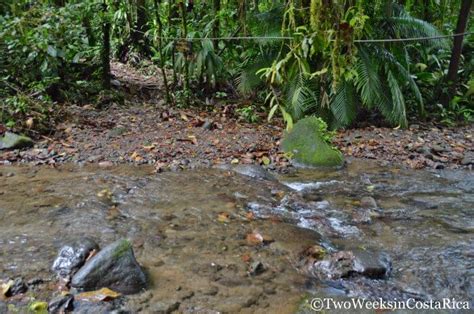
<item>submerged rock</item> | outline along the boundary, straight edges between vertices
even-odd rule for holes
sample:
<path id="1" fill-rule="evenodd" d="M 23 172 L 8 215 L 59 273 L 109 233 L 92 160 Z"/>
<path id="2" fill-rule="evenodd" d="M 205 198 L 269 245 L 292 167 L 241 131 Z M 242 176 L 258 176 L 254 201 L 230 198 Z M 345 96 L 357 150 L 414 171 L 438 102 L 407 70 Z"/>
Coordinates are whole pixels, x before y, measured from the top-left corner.
<path id="1" fill-rule="evenodd" d="M 366 196 L 361 198 L 360 203 L 362 208 L 370 209 L 374 209 L 378 208 L 378 206 L 374 198 L 369 196 Z"/>
<path id="2" fill-rule="evenodd" d="M 96 242 L 91 239 L 87 238 L 82 238 L 70 244 L 64 245 L 59 251 L 58 256 L 55 260 L 52 267 L 52 271 L 56 273 L 60 278 L 68 280 L 79 268 L 83 266 L 91 252 L 94 250 L 98 251 L 99 247 Z"/>
<path id="3" fill-rule="evenodd" d="M 355 258 L 352 252 L 346 251 L 341 251 L 339 252 L 333 253 L 324 259 L 320 261 L 315 262 L 312 266 L 312 274 L 318 278 L 322 280 L 331 280 L 343 278 L 348 277 L 354 270 L 354 260 Z"/>
<path id="4" fill-rule="evenodd" d="M 73 305 L 74 299 L 73 295 L 69 294 L 65 294 L 67 295 L 60 295 L 54 298 L 49 302 L 48 307 L 48 313 L 65 313 L 73 310 Z"/>
<path id="5" fill-rule="evenodd" d="M 21 277 L 19 277 L 14 280 L 10 280 L 5 284 L 1 286 L 4 295 L 8 297 L 11 297 L 16 295 L 25 293 L 28 289 L 27 285 L 25 283 Z"/>
<path id="6" fill-rule="evenodd" d="M 313 275 L 322 280 L 332 280 L 349 277 L 355 275 L 359 275 L 373 279 L 382 279 L 389 275 L 391 268 L 391 261 L 387 254 L 361 250 L 356 250 L 352 251 L 342 251 L 331 254 L 322 260 L 315 262 L 312 266 L 311 271 Z"/>
<path id="7" fill-rule="evenodd" d="M 76 273 L 72 279 L 72 287 L 82 290 L 88 291 L 95 290 L 106 287 L 118 292 L 125 294 L 131 294 L 136 293 L 145 288 L 147 283 L 146 276 L 135 258 L 132 247 L 129 241 L 125 239 L 121 239 L 107 246 L 94 256 Z"/>
<path id="8" fill-rule="evenodd" d="M 4 137 L 0 137 L 0 150 L 5 149 L 13 149 L 29 147 L 33 146 L 33 141 L 28 137 L 9 132 L 7 132 L 2 136 Z"/>
<path id="9" fill-rule="evenodd" d="M 233 171 L 239 174 L 250 177 L 256 179 L 272 181 L 276 181 L 276 178 L 272 175 L 266 170 L 262 167 L 258 165 L 252 165 L 240 164 L 238 165 L 218 165 L 217 167 L 218 169 L 227 170 Z"/>
<path id="10" fill-rule="evenodd" d="M 390 257 L 386 253 L 380 252 L 375 252 L 364 250 L 352 250 L 355 257 L 354 262 L 354 271 L 366 277 L 374 279 L 382 279 L 386 277 L 390 274 L 392 266 Z"/>

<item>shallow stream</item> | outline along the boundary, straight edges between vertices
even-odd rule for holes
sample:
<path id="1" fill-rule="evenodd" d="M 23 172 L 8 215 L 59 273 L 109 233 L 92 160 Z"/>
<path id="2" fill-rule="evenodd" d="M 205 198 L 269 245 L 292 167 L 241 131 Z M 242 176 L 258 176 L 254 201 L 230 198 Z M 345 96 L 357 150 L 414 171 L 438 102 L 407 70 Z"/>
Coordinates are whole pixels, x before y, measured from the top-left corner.
<path id="1" fill-rule="evenodd" d="M 48 301 L 57 291 L 56 279 L 49 269 L 61 245 L 85 236 L 96 240 L 102 247 L 120 238 L 130 238 L 136 257 L 149 276 L 150 286 L 147 291 L 122 299 L 121 309 L 136 312 L 152 313 L 163 310 L 193 313 L 241 312 L 256 313 L 289 313 L 310 311 L 308 301 L 314 297 L 403 299 L 415 296 L 422 300 L 449 298 L 470 302 L 472 308 L 474 299 L 474 176 L 469 171 L 415 171 L 392 167 L 381 167 L 366 161 L 352 161 L 342 170 L 301 169 L 290 174 L 277 176 L 275 181 L 250 177 L 226 170 L 210 169 L 154 174 L 151 167 L 117 166 L 108 169 L 94 166 L 63 165 L 55 168 L 24 166 L 0 167 L 0 280 L 22 277 L 26 281 L 38 278 L 44 281 L 19 298 L 0 300 L 5 305 L 11 303 L 18 308 L 34 299 Z M 302 251 L 314 245 L 320 245 L 328 252 L 340 250 L 382 252 L 391 258 L 391 269 L 385 280 L 359 277 L 320 281 L 301 268 Z M 265 240 L 261 244 L 249 243 L 248 234 L 261 234 Z"/>

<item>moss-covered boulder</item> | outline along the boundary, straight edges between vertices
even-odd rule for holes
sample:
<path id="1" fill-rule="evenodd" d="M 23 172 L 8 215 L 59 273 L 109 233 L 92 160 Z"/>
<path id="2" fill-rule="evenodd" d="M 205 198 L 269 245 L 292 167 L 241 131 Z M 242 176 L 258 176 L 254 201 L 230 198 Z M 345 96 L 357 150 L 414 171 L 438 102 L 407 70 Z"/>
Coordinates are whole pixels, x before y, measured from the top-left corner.
<path id="1" fill-rule="evenodd" d="M 33 146 L 33 141 L 28 137 L 9 132 L 7 132 L 1 137 L 0 138 L 0 150 L 5 149 L 13 149 L 29 147 Z"/>
<path id="2" fill-rule="evenodd" d="M 344 159 L 342 153 L 327 143 L 322 134 L 324 128 L 321 124 L 321 120 L 316 117 L 307 117 L 297 122 L 291 131 L 285 133 L 282 143 L 282 147 L 285 152 L 292 155 L 295 160 L 299 163 L 310 166 L 338 166 L 342 165 Z"/>

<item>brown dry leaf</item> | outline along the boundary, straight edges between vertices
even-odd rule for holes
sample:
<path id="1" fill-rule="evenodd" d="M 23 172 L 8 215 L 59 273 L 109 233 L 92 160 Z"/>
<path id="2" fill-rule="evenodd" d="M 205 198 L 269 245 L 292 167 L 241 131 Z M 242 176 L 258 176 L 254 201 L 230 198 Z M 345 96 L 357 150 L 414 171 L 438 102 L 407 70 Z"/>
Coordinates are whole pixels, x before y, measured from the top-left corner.
<path id="1" fill-rule="evenodd" d="M 250 220 L 254 220 L 255 218 L 255 216 L 253 212 L 247 212 L 245 216 L 246 218 L 246 219 Z"/>
<path id="2" fill-rule="evenodd" d="M 250 263 L 252 259 L 250 253 L 244 253 L 241 257 L 241 258 L 244 263 Z"/>
<path id="3" fill-rule="evenodd" d="M 262 244 L 264 242 L 264 238 L 261 234 L 256 231 L 253 232 L 248 234 L 247 233 L 246 240 L 248 245 L 254 246 Z"/>
<path id="4" fill-rule="evenodd" d="M 199 145 L 198 144 L 196 136 L 192 135 L 188 135 L 188 139 L 195 145 Z"/>
<path id="5" fill-rule="evenodd" d="M 156 146 L 153 144 L 149 145 L 143 145 L 143 149 L 146 151 L 150 151 L 154 149 Z"/>
<path id="6" fill-rule="evenodd" d="M 248 245 L 254 246 L 259 245 L 263 243 L 263 237 L 261 234 L 254 232 L 252 233 L 247 234 L 246 239 Z"/>
<path id="7" fill-rule="evenodd" d="M 28 128 L 32 128 L 34 124 L 34 122 L 33 117 L 32 119 L 31 117 L 27 119 L 25 123 Z"/>
<path id="8" fill-rule="evenodd" d="M 230 221 L 230 214 L 225 212 L 222 212 L 218 214 L 217 221 L 218 221 L 222 223 L 229 223 Z"/>
<path id="9" fill-rule="evenodd" d="M 14 281 L 12 280 L 7 281 L 9 282 L 3 283 L 1 284 L 0 289 L 1 287 L 1 292 L 2 296 L 7 296 L 7 295 L 14 283 Z"/>
<path id="10" fill-rule="evenodd" d="M 104 189 L 102 190 L 97 193 L 97 197 L 107 199 L 112 199 L 113 195 L 113 193 L 108 189 Z"/>
<path id="11" fill-rule="evenodd" d="M 108 301 L 115 299 L 121 296 L 121 294 L 112 290 L 108 288 L 103 288 L 99 290 L 98 290 L 80 293 L 75 296 L 76 301 L 77 300 L 93 302 Z"/>
<path id="12" fill-rule="evenodd" d="M 133 160 L 138 162 L 139 161 L 143 160 L 143 156 L 142 158 L 136 151 L 132 153 L 131 158 Z"/>
<path id="13" fill-rule="evenodd" d="M 189 121 L 188 117 L 187 116 L 184 112 L 180 112 L 180 116 L 182 120 L 187 121 L 185 122 Z"/>

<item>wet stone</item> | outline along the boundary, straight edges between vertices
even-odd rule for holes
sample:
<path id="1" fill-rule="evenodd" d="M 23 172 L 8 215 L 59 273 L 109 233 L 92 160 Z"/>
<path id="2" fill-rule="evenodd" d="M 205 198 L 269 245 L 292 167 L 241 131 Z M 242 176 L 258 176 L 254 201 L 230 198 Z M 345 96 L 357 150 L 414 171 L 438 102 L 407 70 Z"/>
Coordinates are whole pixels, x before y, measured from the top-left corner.
<path id="1" fill-rule="evenodd" d="M 381 279 L 386 278 L 390 274 L 392 266 L 390 257 L 386 253 L 380 252 L 375 252 L 364 250 L 352 250 L 355 257 L 354 262 L 354 271 L 366 277 L 374 279 Z"/>
<path id="2" fill-rule="evenodd" d="M 162 302 L 154 302 L 147 310 L 151 313 L 162 314 L 166 314 L 171 313 L 177 310 L 178 310 L 179 306 L 180 306 L 180 302 L 176 301 L 164 301 Z"/>
<path id="3" fill-rule="evenodd" d="M 68 311 L 72 311 L 73 309 L 73 305 L 74 299 L 73 295 L 69 294 L 65 295 L 61 295 L 54 298 L 49 302 L 48 307 L 48 312 L 51 313 L 65 313 Z"/>
<path id="4" fill-rule="evenodd" d="M 256 276 L 264 272 L 265 272 L 266 269 L 262 262 L 257 261 L 255 262 L 254 262 L 250 265 L 249 274 L 252 276 Z"/>
<path id="5" fill-rule="evenodd" d="M 8 290 L 5 294 L 9 297 L 25 293 L 28 289 L 27 285 L 25 283 L 22 278 L 16 278 L 13 282 Z"/>
<path id="6" fill-rule="evenodd" d="M 352 252 L 346 251 L 341 251 L 332 254 L 320 261 L 315 262 L 312 267 L 312 274 L 316 277 L 322 280 L 326 280 L 328 279 L 332 280 L 337 279 L 348 277 L 354 270 L 354 260 L 355 258 Z"/>
<path id="7" fill-rule="evenodd" d="M 70 244 L 64 245 L 59 251 L 58 256 L 55 260 L 52 267 L 52 271 L 56 273 L 60 278 L 67 279 L 75 273 L 86 261 L 91 252 L 95 250 L 97 251 L 99 247 L 95 241 L 91 239 L 87 238 L 82 238 Z"/>
<path id="8" fill-rule="evenodd" d="M 5 303 L 1 301 L 0 302 L 0 313 L 8 313 L 8 308 L 6 304 L 7 303 Z"/>
<path id="9" fill-rule="evenodd" d="M 361 205 L 359 205 L 363 208 L 367 208 L 374 209 L 378 207 L 376 202 L 374 198 L 369 196 L 365 196 L 367 197 L 362 197 L 360 201 Z"/>
<path id="10" fill-rule="evenodd" d="M 33 146 L 33 141 L 28 137 L 20 135 L 15 134 L 10 132 L 6 132 L 1 138 L 0 136 L 0 150 L 5 149 L 17 149 L 29 147 Z"/>
<path id="11" fill-rule="evenodd" d="M 97 302 L 99 303 L 84 301 L 80 301 L 74 300 L 73 303 L 74 314 L 103 314 L 118 313 L 122 313 L 119 311 L 114 311 L 117 306 L 113 303 L 115 302 Z"/>
<path id="12" fill-rule="evenodd" d="M 243 165 L 219 165 L 218 168 L 221 169 L 226 170 L 230 170 L 242 175 L 250 177 L 254 179 L 257 179 L 271 181 L 276 181 L 275 177 L 262 167 L 258 165 L 247 165 L 241 164 Z"/>
<path id="13" fill-rule="evenodd" d="M 76 273 L 72 279 L 72 287 L 86 291 L 97 290 L 105 287 L 124 294 L 133 294 L 141 291 L 146 287 L 147 283 L 146 276 L 135 258 L 132 247 L 129 241 L 125 239 L 121 239 L 107 246 L 94 256 Z"/>

